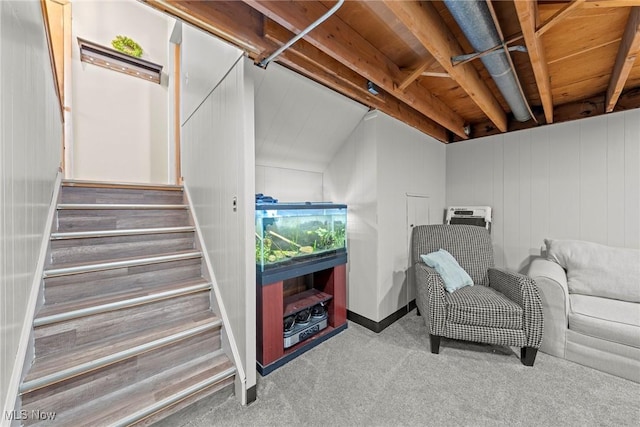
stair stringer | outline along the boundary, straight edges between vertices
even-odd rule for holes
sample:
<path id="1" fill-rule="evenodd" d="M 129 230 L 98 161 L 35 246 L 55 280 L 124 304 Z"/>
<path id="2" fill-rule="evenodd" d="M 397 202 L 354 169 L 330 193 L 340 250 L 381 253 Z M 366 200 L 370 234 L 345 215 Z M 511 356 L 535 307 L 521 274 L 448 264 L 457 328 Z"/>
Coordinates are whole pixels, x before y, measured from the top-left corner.
<path id="1" fill-rule="evenodd" d="M 43 290 L 44 286 L 43 273 L 47 265 L 48 254 L 50 245 L 50 236 L 53 229 L 63 176 L 62 172 L 58 171 L 54 183 L 52 194 L 39 251 L 39 255 L 34 273 L 27 306 L 25 308 L 25 318 L 22 326 L 19 344 L 13 371 L 10 380 L 6 400 L 3 404 L 3 411 L 0 420 L 0 427 L 11 425 L 5 414 L 21 410 L 21 399 L 19 399 L 19 388 L 26 373 L 35 357 L 33 330 L 33 322 L 36 311 L 43 303 Z"/>
<path id="2" fill-rule="evenodd" d="M 247 376 L 243 366 L 242 361 L 235 337 L 231 328 L 228 313 L 225 307 L 214 272 L 212 263 L 206 247 L 187 183 L 184 181 L 183 186 L 184 194 L 195 229 L 197 247 L 202 253 L 202 257 L 204 261 L 204 267 L 203 275 L 212 285 L 211 309 L 219 315 L 222 320 L 223 327 L 221 332 L 222 344 L 222 348 L 225 352 L 228 358 L 233 361 L 236 368 L 235 387 L 235 392 L 236 396 L 241 396 L 241 405 L 247 405 Z"/>

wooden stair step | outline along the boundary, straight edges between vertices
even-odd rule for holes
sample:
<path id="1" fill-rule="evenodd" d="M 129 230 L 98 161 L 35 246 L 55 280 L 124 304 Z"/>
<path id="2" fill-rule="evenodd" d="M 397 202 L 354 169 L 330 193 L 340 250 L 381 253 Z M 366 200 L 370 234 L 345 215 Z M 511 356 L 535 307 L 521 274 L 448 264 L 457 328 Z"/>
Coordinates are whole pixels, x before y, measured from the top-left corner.
<path id="1" fill-rule="evenodd" d="M 130 266 L 114 269 L 80 273 L 74 275 L 49 277 L 44 280 L 44 299 L 47 304 L 53 304 L 114 293 L 143 290 L 170 284 L 174 282 L 187 281 L 200 278 L 202 273 L 202 264 L 200 258 L 190 258 L 188 259 L 171 261 L 160 263 Z"/>
<path id="2" fill-rule="evenodd" d="M 118 362 L 81 374 L 22 395 L 21 399 L 24 407 L 34 407 L 46 411 L 64 412 L 84 404 L 92 400 L 99 400 L 103 397 L 136 383 L 141 382 L 168 369 L 183 364 L 221 349 L 221 332 L 220 328 L 208 330 L 188 338 L 174 342 L 162 347 L 141 353 Z"/>
<path id="3" fill-rule="evenodd" d="M 183 188 L 181 185 L 153 183 L 138 183 L 120 182 L 98 181 L 82 180 L 66 179 L 62 181 L 62 187 L 93 188 L 103 188 L 126 189 L 154 190 L 175 191 L 182 192 Z"/>
<path id="4" fill-rule="evenodd" d="M 93 203 L 93 204 L 57 204 L 57 210 L 163 210 L 184 209 L 188 209 L 188 205 L 184 204 L 108 204 L 110 203 L 104 204 Z"/>
<path id="5" fill-rule="evenodd" d="M 29 372 L 20 387 L 20 393 L 23 395 L 53 384 L 62 382 L 70 378 L 85 374 L 142 354 L 186 339 L 210 330 L 219 329 L 222 324 L 221 320 L 210 312 L 181 321 L 171 327 L 164 325 L 148 330 L 134 332 L 111 342 L 77 348 L 75 351 L 65 354 L 57 354 L 50 357 L 36 358 Z"/>
<path id="6" fill-rule="evenodd" d="M 127 203 L 156 204 L 179 204 L 184 203 L 184 195 L 182 186 L 157 185 L 135 184 L 124 184 L 85 182 L 63 182 L 60 194 L 60 203 Z"/>
<path id="7" fill-rule="evenodd" d="M 55 268 L 50 268 L 45 270 L 43 276 L 46 279 L 51 277 L 62 276 L 113 269 L 152 264 L 194 258 L 201 258 L 202 255 L 200 251 L 187 250 L 151 256 L 139 257 L 131 257 L 114 259 L 109 261 L 96 263 L 92 262 L 88 263 L 71 263 L 67 265 L 60 265 Z"/>
<path id="8" fill-rule="evenodd" d="M 62 240 L 54 240 L 50 242 L 50 267 L 60 264 L 65 264 L 102 261 L 117 258 L 136 256 L 147 256 L 162 253 L 168 253 L 184 250 L 195 249 L 196 245 L 194 231 L 181 232 L 142 234 L 118 235 L 66 239 Z"/>
<path id="9" fill-rule="evenodd" d="M 56 214 L 55 232 L 84 231 L 168 227 L 187 226 L 193 225 L 187 205 L 148 205 L 138 209 L 128 209 L 124 207 L 132 205 L 118 204 L 106 209 L 93 209 L 57 209 Z M 79 208 L 78 203 L 65 206 Z M 163 209 L 162 206 L 171 206 L 176 207 L 171 209 Z M 83 205 L 87 207 L 92 205 Z"/>
<path id="10" fill-rule="evenodd" d="M 192 293 L 205 291 L 211 289 L 211 283 L 202 278 L 191 281 L 176 283 L 155 288 L 128 292 L 124 292 L 51 305 L 45 304 L 34 319 L 33 326 L 38 327 L 72 319 L 149 303 Z"/>
<path id="11" fill-rule="evenodd" d="M 89 402 L 72 410 L 58 413 L 54 422 L 44 422 L 36 425 L 65 425 L 126 426 L 139 423 L 160 413 L 179 409 L 179 405 L 189 402 L 190 397 L 207 391 L 212 392 L 227 387 L 230 395 L 233 391 L 233 382 L 236 372 L 235 368 L 223 352 L 219 350 L 170 368 L 141 382 L 111 393 L 97 400 Z"/>
<path id="12" fill-rule="evenodd" d="M 196 227 L 190 226 L 183 226 L 181 227 L 171 227 L 149 228 L 126 229 L 118 230 L 119 229 L 111 230 L 83 231 L 77 232 L 55 232 L 51 234 L 51 240 L 81 239 L 88 238 L 122 236 L 142 235 L 153 234 L 166 234 L 175 233 L 194 232 Z"/>
<path id="13" fill-rule="evenodd" d="M 210 291 L 201 291 L 161 300 L 96 314 L 89 316 L 71 319 L 34 328 L 34 349 L 36 358 L 47 357 L 72 351 L 77 347 L 90 346 L 96 343 L 102 343 L 122 340 L 127 336 L 137 336 L 150 328 L 161 327 L 171 327 L 179 323 L 181 319 L 187 319 L 204 314 L 210 315 Z"/>

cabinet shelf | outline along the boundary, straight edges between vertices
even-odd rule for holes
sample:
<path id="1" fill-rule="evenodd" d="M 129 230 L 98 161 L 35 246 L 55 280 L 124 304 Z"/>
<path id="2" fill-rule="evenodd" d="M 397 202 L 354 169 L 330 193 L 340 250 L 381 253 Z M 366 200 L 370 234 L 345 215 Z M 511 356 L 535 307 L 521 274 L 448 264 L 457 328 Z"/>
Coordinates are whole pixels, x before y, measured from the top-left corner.
<path id="1" fill-rule="evenodd" d="M 330 300 L 333 296 L 324 292 L 314 289 L 309 289 L 309 290 L 284 298 L 284 313 L 283 317 L 286 317 L 300 311 L 313 306 Z"/>
<path id="2" fill-rule="evenodd" d="M 314 272 L 294 281 L 287 279 L 286 292 L 284 282 L 280 281 L 268 284 L 256 283 L 257 295 L 257 349 L 256 366 L 260 375 L 266 375 L 300 355 L 348 328 L 346 313 L 346 265 L 342 264 Z M 308 330 L 313 335 L 295 336 L 301 340 L 285 349 L 285 339 L 292 338 L 283 336 L 284 318 L 321 303 L 325 303 L 327 317 L 324 329 L 317 331 Z M 295 342 L 294 338 L 286 343 Z M 301 330 L 300 335 L 308 331 Z"/>

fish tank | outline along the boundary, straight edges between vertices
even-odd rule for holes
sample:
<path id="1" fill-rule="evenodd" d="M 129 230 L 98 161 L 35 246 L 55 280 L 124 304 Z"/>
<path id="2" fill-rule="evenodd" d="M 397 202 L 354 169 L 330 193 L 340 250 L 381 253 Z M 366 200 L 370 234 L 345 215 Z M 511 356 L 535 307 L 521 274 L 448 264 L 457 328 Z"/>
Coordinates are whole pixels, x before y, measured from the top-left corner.
<path id="1" fill-rule="evenodd" d="M 256 203 L 255 212 L 255 243 L 257 280 L 261 284 L 269 284 L 343 264 L 347 262 L 347 242 L 346 237 L 347 215 L 347 206 L 343 204 L 304 202 L 306 203 Z"/>

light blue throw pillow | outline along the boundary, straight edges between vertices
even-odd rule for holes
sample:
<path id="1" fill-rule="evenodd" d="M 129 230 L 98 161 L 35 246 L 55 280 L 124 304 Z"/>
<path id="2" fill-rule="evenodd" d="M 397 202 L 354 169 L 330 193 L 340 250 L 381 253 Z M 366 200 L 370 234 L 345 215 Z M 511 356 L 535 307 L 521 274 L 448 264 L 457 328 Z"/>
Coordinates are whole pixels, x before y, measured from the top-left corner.
<path id="1" fill-rule="evenodd" d="M 436 270 L 443 280 L 446 289 L 449 293 L 466 286 L 473 286 L 473 281 L 466 271 L 462 268 L 451 254 L 442 248 L 437 251 L 426 255 L 421 255 L 422 260 L 430 267 Z"/>

